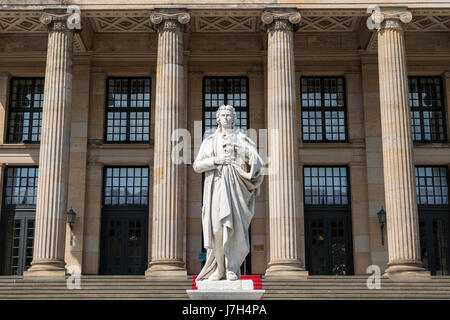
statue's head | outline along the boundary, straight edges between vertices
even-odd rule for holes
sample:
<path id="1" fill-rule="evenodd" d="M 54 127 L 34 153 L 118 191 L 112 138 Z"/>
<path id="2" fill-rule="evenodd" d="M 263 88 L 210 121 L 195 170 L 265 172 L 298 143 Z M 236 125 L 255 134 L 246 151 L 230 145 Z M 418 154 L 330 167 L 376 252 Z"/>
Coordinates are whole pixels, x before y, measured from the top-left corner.
<path id="1" fill-rule="evenodd" d="M 223 105 L 218 108 L 218 109 L 216 113 L 216 120 L 219 128 L 226 128 L 224 129 L 234 128 L 234 127 L 237 117 L 234 107 L 230 105 Z"/>

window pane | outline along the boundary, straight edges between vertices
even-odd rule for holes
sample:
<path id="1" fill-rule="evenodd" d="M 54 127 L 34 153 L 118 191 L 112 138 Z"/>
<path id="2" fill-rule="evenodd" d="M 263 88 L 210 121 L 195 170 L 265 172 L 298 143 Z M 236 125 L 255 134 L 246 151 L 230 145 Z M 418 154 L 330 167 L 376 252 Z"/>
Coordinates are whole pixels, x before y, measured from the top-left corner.
<path id="1" fill-rule="evenodd" d="M 150 139 L 150 130 L 151 78 L 108 78 L 108 95 L 106 121 L 105 120 L 106 129 L 106 133 L 105 137 L 107 142 L 148 142 Z"/>
<path id="2" fill-rule="evenodd" d="M 37 198 L 38 174 L 38 167 L 6 167 L 6 182 L 4 204 L 6 206 L 18 206 L 35 207 Z"/>
<path id="3" fill-rule="evenodd" d="M 124 167 L 120 168 L 105 168 L 104 195 L 104 205 L 113 205 L 124 206 L 128 205 L 139 206 L 148 206 L 148 168 L 132 167 Z"/>
<path id="4" fill-rule="evenodd" d="M 445 113 L 443 99 L 443 95 L 441 91 L 442 83 L 442 79 L 439 77 L 408 77 L 409 87 L 409 94 L 408 94 L 411 111 L 411 119 L 412 137 L 414 141 L 428 142 L 435 141 L 445 141 Z"/>
<path id="5" fill-rule="evenodd" d="M 11 109 L 8 115 L 7 141 L 12 143 L 25 142 L 40 142 L 40 136 L 41 124 L 44 90 L 44 78 L 13 78 L 11 81 L 10 101 Z"/>
<path id="6" fill-rule="evenodd" d="M 449 205 L 448 188 L 448 173 L 446 167 L 416 167 L 415 170 L 416 190 L 418 205 Z"/>
<path id="7" fill-rule="evenodd" d="M 304 193 L 305 205 L 347 205 L 349 202 L 347 188 L 347 167 L 304 167 Z"/>
<path id="8" fill-rule="evenodd" d="M 316 141 L 346 141 L 345 99 L 344 82 L 344 77 L 301 77 L 302 128 L 303 141 L 307 142 Z"/>
<path id="9" fill-rule="evenodd" d="M 217 129 L 216 112 L 221 105 L 231 105 L 235 108 L 237 119 L 235 124 L 235 128 L 245 131 L 249 129 L 249 118 L 248 109 L 249 105 L 248 96 L 248 79 L 245 77 L 204 77 L 203 100 L 203 110 L 204 132 L 206 136 L 211 134 Z"/>

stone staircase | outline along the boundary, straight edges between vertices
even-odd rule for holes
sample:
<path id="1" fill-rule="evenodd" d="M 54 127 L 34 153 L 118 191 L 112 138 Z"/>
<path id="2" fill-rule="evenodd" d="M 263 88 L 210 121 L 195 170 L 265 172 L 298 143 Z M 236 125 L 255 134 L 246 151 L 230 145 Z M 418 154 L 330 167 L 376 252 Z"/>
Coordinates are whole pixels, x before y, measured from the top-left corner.
<path id="1" fill-rule="evenodd" d="M 71 300 L 76 299 L 82 300 L 117 299 L 126 300 L 131 299 L 136 300 L 147 299 L 170 300 L 178 300 L 189 299 L 186 293 L 186 289 L 191 289 L 192 279 L 182 280 L 146 280 L 144 276 L 82 276 L 80 280 L 80 285 L 81 289 L 68 289 L 66 280 L 43 280 L 39 279 L 31 280 L 20 277 L 0 277 L 0 299 L 67 299 Z M 72 282 L 73 287 L 76 282 Z"/>
<path id="2" fill-rule="evenodd" d="M 306 280 L 273 280 L 263 279 L 262 286 L 266 291 L 263 299 L 268 300 L 277 299 L 288 300 L 293 299 L 324 300 L 331 299 L 335 300 L 348 299 L 381 299 L 385 300 L 398 299 L 450 299 L 450 277 L 433 277 L 429 280 L 401 281 L 403 282 L 394 281 L 388 278 L 381 277 L 381 289 L 368 289 L 366 283 L 368 276 L 311 276 Z"/>
<path id="3" fill-rule="evenodd" d="M 0 299 L 110 299 L 119 299 L 124 300 L 131 299 L 188 300 L 186 289 L 190 289 L 192 284 L 192 276 L 185 280 L 147 280 L 142 276 L 81 276 L 81 289 L 69 289 L 65 280 L 50 280 L 46 279 L 24 280 L 23 277 L 3 276 L 0 279 Z M 278 280 L 262 279 L 262 286 L 266 291 L 263 300 L 281 299 L 285 300 L 296 299 L 311 299 L 315 300 L 336 299 L 450 299 L 450 277 L 434 277 L 429 281 L 419 280 L 408 282 L 398 282 L 385 278 L 381 278 L 381 289 L 375 289 L 369 290 L 366 285 L 367 276 L 310 276 L 307 280 L 277 279 Z"/>

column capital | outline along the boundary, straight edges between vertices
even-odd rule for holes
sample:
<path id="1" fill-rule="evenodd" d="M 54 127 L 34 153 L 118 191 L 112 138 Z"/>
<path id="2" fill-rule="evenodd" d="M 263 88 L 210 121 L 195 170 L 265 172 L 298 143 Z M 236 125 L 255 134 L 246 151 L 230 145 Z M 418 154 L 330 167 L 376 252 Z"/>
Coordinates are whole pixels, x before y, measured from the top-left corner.
<path id="1" fill-rule="evenodd" d="M 296 25 L 300 22 L 301 18 L 301 14 L 295 9 L 265 9 L 261 16 L 261 20 L 266 27 L 268 32 L 278 30 L 294 31 Z"/>
<path id="2" fill-rule="evenodd" d="M 70 6 L 66 8 L 56 8 L 44 9 L 40 17 L 40 22 L 48 27 L 48 31 L 66 31 L 81 32 L 81 21 L 80 12 L 78 8 L 74 6 Z"/>
<path id="3" fill-rule="evenodd" d="M 180 11 L 155 11 L 150 15 L 150 19 L 153 24 L 156 31 L 160 31 L 181 29 L 182 27 L 190 22 L 190 15 L 188 12 L 179 10 Z"/>
<path id="4" fill-rule="evenodd" d="M 408 23 L 412 21 L 412 14 L 407 7 L 387 7 L 374 6 L 376 7 L 369 8 L 368 11 L 372 10 L 371 16 L 368 19 L 367 25 L 369 29 L 376 29 L 380 31 L 384 29 L 396 29 L 403 30 L 403 25 Z"/>

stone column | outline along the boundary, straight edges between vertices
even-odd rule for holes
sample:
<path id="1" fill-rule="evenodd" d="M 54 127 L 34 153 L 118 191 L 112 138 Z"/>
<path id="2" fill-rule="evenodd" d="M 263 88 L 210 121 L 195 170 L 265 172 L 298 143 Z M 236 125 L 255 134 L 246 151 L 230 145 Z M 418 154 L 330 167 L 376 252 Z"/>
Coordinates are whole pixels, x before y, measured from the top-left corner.
<path id="1" fill-rule="evenodd" d="M 447 71 L 443 73 L 444 83 L 444 90 L 446 97 L 446 101 L 450 101 L 450 70 Z M 450 128 L 450 112 L 447 112 L 447 128 L 449 128 Z M 447 109 L 450 110 L 450 108 Z M 449 131 L 448 129 L 446 130 Z"/>
<path id="2" fill-rule="evenodd" d="M 371 17 L 372 21 L 378 30 L 378 58 L 381 122 L 386 211 L 387 217 L 388 250 L 389 258 L 388 267 L 385 272 L 389 276 L 425 276 L 430 274 L 422 266 L 420 250 L 418 215 L 416 199 L 415 181 L 413 155 L 413 144 L 411 136 L 410 115 L 410 108 L 408 98 L 408 85 L 403 24 L 412 21 L 412 14 L 404 8 L 385 7 L 374 12 Z"/>
<path id="3" fill-rule="evenodd" d="M 5 169 L 6 165 L 4 163 L 0 163 L 0 199 L 3 199 L 3 185 L 5 174 Z M 0 210 L 0 220 L 1 222 L 3 211 L 3 210 Z"/>
<path id="4" fill-rule="evenodd" d="M 7 142 L 8 129 L 4 130 L 8 121 L 7 116 L 7 104 L 9 91 L 10 75 L 9 73 L 5 73 L 1 72 L 0 75 L 0 144 L 4 144 L 6 140 Z"/>
<path id="5" fill-rule="evenodd" d="M 44 94 L 39 163 L 38 195 L 36 211 L 36 223 L 33 260 L 30 269 L 25 272 L 24 276 L 65 276 L 64 252 L 65 246 L 65 215 L 67 208 L 67 198 L 69 167 L 70 137 L 71 123 L 72 80 L 73 28 L 69 28 L 67 21 L 69 17 L 65 10 L 45 10 L 41 17 L 41 22 L 48 26 L 48 42 Z"/>
<path id="6" fill-rule="evenodd" d="M 293 38 L 294 25 L 300 23 L 301 15 L 295 10 L 273 10 L 263 12 L 261 18 L 267 29 L 268 41 L 267 54 L 268 58 L 267 71 L 268 81 L 267 85 L 268 105 L 268 141 L 269 173 L 268 177 L 270 244 L 270 261 L 266 273 L 266 277 L 287 276 L 303 276 L 307 275 L 300 257 L 300 225 L 299 172 L 298 164 L 296 95 Z"/>
<path id="7" fill-rule="evenodd" d="M 171 157 L 173 147 L 176 142 L 172 142 L 172 135 L 175 130 L 182 127 L 184 111 L 184 79 L 183 56 L 183 37 L 184 25 L 189 22 L 190 16 L 187 12 L 165 10 L 152 14 L 151 20 L 158 32 L 158 48 L 156 86 L 154 157 L 153 182 L 153 221 L 152 244 L 152 258 L 145 276 L 152 277 L 186 277 L 187 273 L 183 259 L 183 240 L 184 206 L 183 202 L 184 194 L 183 186 L 184 174 L 184 164 L 176 164 Z"/>

